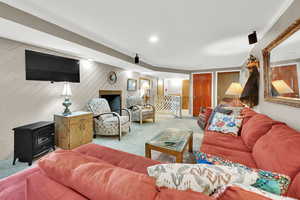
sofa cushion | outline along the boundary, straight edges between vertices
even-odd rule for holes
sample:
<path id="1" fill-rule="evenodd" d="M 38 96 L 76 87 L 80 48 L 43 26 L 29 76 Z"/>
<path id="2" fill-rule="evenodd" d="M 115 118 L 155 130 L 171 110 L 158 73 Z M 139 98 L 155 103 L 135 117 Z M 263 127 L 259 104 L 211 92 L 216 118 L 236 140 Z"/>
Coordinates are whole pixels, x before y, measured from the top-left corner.
<path id="1" fill-rule="evenodd" d="M 293 180 L 289 188 L 287 195 L 295 198 L 300 199 L 300 171 Z"/>
<path id="2" fill-rule="evenodd" d="M 230 186 L 225 188 L 224 188 L 216 198 L 216 200 L 231 200 L 235 199 L 242 200 L 271 200 L 268 198 L 252 192 L 250 192 L 239 187 Z"/>
<path id="3" fill-rule="evenodd" d="M 216 112 L 209 127 L 208 126 L 208 130 L 213 131 L 215 131 L 227 134 L 232 134 L 237 136 L 241 127 L 242 119 L 241 119 L 234 115 L 229 115 L 217 112 Z"/>
<path id="4" fill-rule="evenodd" d="M 162 188 L 161 187 L 160 191 L 155 199 L 156 200 L 214 200 L 214 199 L 202 193 L 190 191 L 182 191 L 174 189 Z"/>
<path id="5" fill-rule="evenodd" d="M 63 200 L 67 199 L 78 200 L 86 200 L 88 199 L 79 194 L 67 187 L 66 187 L 42 174 L 41 172 L 37 172 L 28 177 L 27 176 L 26 185 L 26 198 L 29 200 Z"/>
<path id="6" fill-rule="evenodd" d="M 300 150 L 299 146 L 300 142 L 300 133 L 293 129 L 283 124 L 277 124 L 279 125 L 274 125 L 270 131 L 259 139 L 255 144 L 253 150 L 253 156 L 258 167 L 259 168 L 284 174 L 289 176 L 293 179 L 300 170 Z"/>
<path id="7" fill-rule="evenodd" d="M 121 151 L 106 147 L 95 144 L 87 144 L 79 147 L 73 150 L 82 154 L 94 157 L 105 161 L 106 162 L 116 166 L 137 172 L 145 174 L 147 174 L 147 167 L 152 166 L 150 165 L 160 164 L 161 162 L 149 159 L 142 156 L 140 156 Z"/>
<path id="8" fill-rule="evenodd" d="M 202 152 L 218 156 L 231 161 L 243 164 L 252 168 L 256 168 L 256 164 L 252 156 L 252 154 L 248 152 L 235 150 L 221 147 L 213 146 L 215 145 L 202 144 L 200 150 Z"/>
<path id="9" fill-rule="evenodd" d="M 89 199 L 94 200 L 103 199 L 118 200 L 122 199 L 123 200 L 153 200 L 157 193 L 154 179 L 144 174 L 138 173 L 114 166 L 103 161 L 72 151 L 64 151 L 62 150 L 51 153 L 43 158 L 38 163 L 39 167 L 51 178 L 60 183 L 75 190 Z"/>
<path id="10" fill-rule="evenodd" d="M 276 200 L 296 200 L 288 197 L 285 197 L 266 192 L 250 186 L 246 186 L 241 184 L 232 184 L 227 186 L 226 186 L 217 190 L 213 196 L 215 198 L 218 200 L 230 200 L 234 199 L 243 200 L 271 200 L 269 199 Z"/>
<path id="11" fill-rule="evenodd" d="M 249 119 L 249 121 L 243 125 L 241 132 L 241 136 L 246 146 L 250 149 L 252 149 L 255 143 L 258 139 L 269 131 L 272 127 L 272 125 L 276 123 L 277 122 L 273 120 L 267 116 L 262 114 L 257 114 L 255 115 Z"/>
<path id="12" fill-rule="evenodd" d="M 204 136 L 202 143 L 203 144 L 208 144 L 226 148 L 236 150 L 248 152 L 250 151 L 241 138 L 242 137 L 237 137 L 232 135 L 226 134 L 221 134 L 217 132 L 211 131 L 205 131 Z"/>
<path id="13" fill-rule="evenodd" d="M 249 108 L 245 108 L 241 111 L 241 115 L 243 119 L 242 126 L 244 126 L 251 118 L 257 114 L 259 114 L 253 110 Z"/>

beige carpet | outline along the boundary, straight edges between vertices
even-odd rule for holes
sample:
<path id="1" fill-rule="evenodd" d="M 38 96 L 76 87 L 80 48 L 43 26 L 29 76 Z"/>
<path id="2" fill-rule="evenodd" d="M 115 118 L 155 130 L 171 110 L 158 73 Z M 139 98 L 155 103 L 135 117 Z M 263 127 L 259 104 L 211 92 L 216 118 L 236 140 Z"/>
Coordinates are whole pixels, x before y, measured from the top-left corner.
<path id="1" fill-rule="evenodd" d="M 128 133 L 123 136 L 121 141 L 118 140 L 118 137 L 103 137 L 99 136 L 93 140 L 93 144 L 94 143 L 106 146 L 112 148 L 138 155 L 145 156 L 145 142 L 148 141 L 161 131 L 167 128 L 188 128 L 193 130 L 194 134 L 194 148 L 193 146 L 194 151 L 199 150 L 202 139 L 203 133 L 197 124 L 195 119 L 189 116 L 185 116 L 181 119 L 168 115 L 158 115 L 156 124 L 151 122 L 152 121 L 148 121 L 141 125 L 138 123 L 132 123 L 132 131 Z M 12 166 L 12 158 L 0 161 L 0 179 L 8 176 L 24 169 L 28 168 L 27 163 L 16 162 L 16 165 Z M 152 151 L 152 159 L 158 160 L 162 162 L 175 162 L 175 157 L 164 154 L 158 152 Z M 184 162 L 189 163 L 194 163 L 194 159 L 191 153 L 187 151 L 184 155 Z"/>

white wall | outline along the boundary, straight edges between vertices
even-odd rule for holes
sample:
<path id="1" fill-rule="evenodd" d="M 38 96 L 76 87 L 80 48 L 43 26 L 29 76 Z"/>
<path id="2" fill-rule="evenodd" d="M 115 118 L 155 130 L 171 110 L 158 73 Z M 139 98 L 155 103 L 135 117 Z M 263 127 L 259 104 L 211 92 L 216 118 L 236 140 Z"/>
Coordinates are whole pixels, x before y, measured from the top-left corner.
<path id="1" fill-rule="evenodd" d="M 180 94 L 181 96 L 182 90 L 182 79 L 165 79 L 164 82 L 164 87 L 165 95 L 176 95 Z"/>
<path id="2" fill-rule="evenodd" d="M 297 65 L 297 71 L 298 83 L 299 95 L 300 93 L 300 62 L 298 62 Z M 300 97 L 299 96 L 299 98 L 300 98 Z"/>
<path id="3" fill-rule="evenodd" d="M 62 105 L 63 99 L 60 95 L 62 91 L 63 83 L 58 83 L 50 84 L 50 82 L 30 81 L 25 81 L 25 49 L 30 49 L 58 55 L 63 55 L 58 53 L 9 40 L 0 38 L 0 120 L 0 159 L 6 158 L 13 153 L 13 135 L 12 128 L 29 123 L 46 120 L 53 120 L 53 114 L 64 111 Z M 127 93 L 127 77 L 137 79 L 142 75 L 135 73 L 128 73 L 118 68 L 103 64 L 94 62 L 82 61 L 80 67 L 81 82 L 71 84 L 73 94 L 72 99 L 73 104 L 70 110 L 82 110 L 90 98 L 97 97 L 100 89 L 119 90 L 123 90 L 123 104 L 127 95 L 134 95 L 139 91 Z M 110 85 L 107 81 L 107 74 L 111 71 L 116 71 L 119 79 L 115 85 Z M 154 83 L 154 95 L 156 92 L 156 79 L 153 79 Z"/>
<path id="4" fill-rule="evenodd" d="M 266 46 L 283 32 L 296 20 L 300 18 L 300 1 L 296 0 L 298 1 L 294 1 L 284 14 L 282 15 L 276 23 L 259 42 L 254 48 L 251 53 L 259 59 L 261 64 L 260 71 L 260 93 L 259 104 L 257 108 L 259 112 L 266 114 L 273 118 L 273 119 L 278 120 L 285 122 L 292 127 L 300 131 L 300 108 L 292 107 L 284 105 L 267 102 L 264 99 L 264 87 L 263 60 L 262 51 Z"/>

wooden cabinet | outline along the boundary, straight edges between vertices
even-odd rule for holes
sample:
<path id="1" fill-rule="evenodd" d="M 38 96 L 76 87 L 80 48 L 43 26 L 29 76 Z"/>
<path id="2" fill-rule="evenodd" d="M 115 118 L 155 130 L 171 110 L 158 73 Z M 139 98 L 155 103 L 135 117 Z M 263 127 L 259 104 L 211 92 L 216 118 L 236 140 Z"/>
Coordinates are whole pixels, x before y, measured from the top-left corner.
<path id="1" fill-rule="evenodd" d="M 74 112 L 70 115 L 66 116 L 64 116 L 61 114 L 54 115 L 55 127 L 55 138 L 56 146 L 57 146 L 63 149 L 73 149 L 82 145 L 85 144 L 92 142 L 93 136 L 93 114 L 89 112 Z"/>

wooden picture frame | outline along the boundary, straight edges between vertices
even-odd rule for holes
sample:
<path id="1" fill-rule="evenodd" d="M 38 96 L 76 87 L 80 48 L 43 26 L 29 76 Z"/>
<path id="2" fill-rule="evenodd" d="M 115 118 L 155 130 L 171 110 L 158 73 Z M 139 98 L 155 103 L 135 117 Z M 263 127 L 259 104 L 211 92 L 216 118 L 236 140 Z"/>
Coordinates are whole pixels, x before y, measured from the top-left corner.
<path id="1" fill-rule="evenodd" d="M 127 82 L 127 91 L 136 91 L 137 89 L 137 80 L 135 79 L 128 79 Z"/>
<path id="2" fill-rule="evenodd" d="M 291 25 L 281 34 L 265 48 L 262 50 L 264 65 L 264 97 L 265 101 L 279 104 L 283 104 L 286 105 L 300 108 L 300 99 L 293 98 L 277 97 L 273 97 L 271 93 L 271 81 L 272 81 L 270 76 L 271 74 L 270 66 L 271 52 L 272 50 L 283 42 L 296 32 L 300 30 L 300 19 L 298 19 Z"/>
<path id="3" fill-rule="evenodd" d="M 144 82 L 147 82 L 149 86 L 149 89 L 153 88 L 152 87 L 152 81 L 150 79 L 141 77 L 140 79 L 139 77 L 139 89 L 141 89 Z"/>

